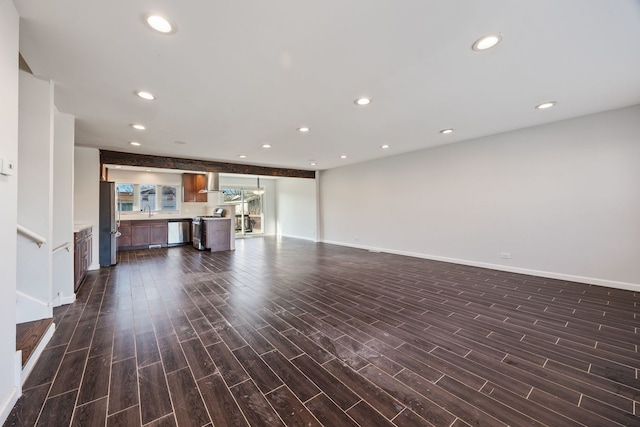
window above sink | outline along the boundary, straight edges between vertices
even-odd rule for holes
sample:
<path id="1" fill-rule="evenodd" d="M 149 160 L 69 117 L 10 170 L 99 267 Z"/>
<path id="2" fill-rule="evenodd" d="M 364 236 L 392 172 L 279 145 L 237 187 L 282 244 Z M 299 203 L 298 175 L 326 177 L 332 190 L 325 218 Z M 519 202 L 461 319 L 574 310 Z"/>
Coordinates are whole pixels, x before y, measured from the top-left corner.
<path id="1" fill-rule="evenodd" d="M 152 211 L 150 212 L 178 212 L 180 209 L 180 185 L 174 185 L 144 184 L 124 183 L 116 183 L 117 195 L 117 210 L 121 212 Z"/>

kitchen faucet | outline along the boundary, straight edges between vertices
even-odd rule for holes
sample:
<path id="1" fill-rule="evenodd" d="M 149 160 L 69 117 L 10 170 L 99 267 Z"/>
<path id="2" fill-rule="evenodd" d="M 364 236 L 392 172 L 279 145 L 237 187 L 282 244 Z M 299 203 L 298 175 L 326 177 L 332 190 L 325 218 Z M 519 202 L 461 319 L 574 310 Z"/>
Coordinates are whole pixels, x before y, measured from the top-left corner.
<path id="1" fill-rule="evenodd" d="M 146 205 L 143 210 L 143 213 L 148 207 L 149 211 L 149 217 L 153 216 L 152 215 L 152 213 L 150 205 Z"/>

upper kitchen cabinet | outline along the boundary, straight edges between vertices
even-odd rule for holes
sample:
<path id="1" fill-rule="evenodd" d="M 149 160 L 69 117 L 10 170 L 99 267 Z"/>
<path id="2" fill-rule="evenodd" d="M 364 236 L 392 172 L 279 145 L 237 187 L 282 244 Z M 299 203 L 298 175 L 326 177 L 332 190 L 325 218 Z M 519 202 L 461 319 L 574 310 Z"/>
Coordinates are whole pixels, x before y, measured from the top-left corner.
<path id="1" fill-rule="evenodd" d="M 202 174 L 195 174 L 183 173 L 183 202 L 208 202 L 207 193 L 200 193 L 200 190 L 206 190 L 206 176 Z"/>

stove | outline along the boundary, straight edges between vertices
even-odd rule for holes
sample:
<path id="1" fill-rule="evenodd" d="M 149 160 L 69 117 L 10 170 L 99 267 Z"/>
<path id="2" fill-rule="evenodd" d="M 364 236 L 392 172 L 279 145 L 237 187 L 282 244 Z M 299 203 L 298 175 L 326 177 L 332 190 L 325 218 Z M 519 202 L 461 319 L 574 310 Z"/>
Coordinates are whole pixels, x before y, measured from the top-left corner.
<path id="1" fill-rule="evenodd" d="M 205 245 L 205 241 L 204 224 L 203 218 L 211 218 L 214 216 L 195 216 L 192 221 L 192 243 L 195 248 L 202 251 L 206 249 Z"/>

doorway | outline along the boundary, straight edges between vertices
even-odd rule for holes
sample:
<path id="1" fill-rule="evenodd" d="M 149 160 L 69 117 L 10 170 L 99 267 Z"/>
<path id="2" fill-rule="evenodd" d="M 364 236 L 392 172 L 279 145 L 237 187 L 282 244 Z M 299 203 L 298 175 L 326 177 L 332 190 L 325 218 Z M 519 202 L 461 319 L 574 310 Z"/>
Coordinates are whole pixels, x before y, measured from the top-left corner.
<path id="1" fill-rule="evenodd" d="M 227 205 L 235 205 L 235 219 L 231 219 L 235 221 L 235 229 L 236 237 L 245 237 L 259 235 L 264 235 L 264 217 L 263 206 L 264 188 L 230 187 L 226 187 L 222 189 L 223 197 L 223 203 Z"/>

